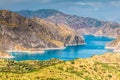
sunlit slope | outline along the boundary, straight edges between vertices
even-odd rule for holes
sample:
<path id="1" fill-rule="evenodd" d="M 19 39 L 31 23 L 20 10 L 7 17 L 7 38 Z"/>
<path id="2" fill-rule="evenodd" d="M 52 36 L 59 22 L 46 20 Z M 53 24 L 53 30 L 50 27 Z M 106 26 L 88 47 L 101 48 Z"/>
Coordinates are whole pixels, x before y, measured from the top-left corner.
<path id="1" fill-rule="evenodd" d="M 49 61 L 24 61 L 20 62 L 5 60 L 0 60 L 0 78 L 1 80 L 8 79 L 6 80 L 14 79 L 25 80 L 23 79 L 32 80 L 120 80 L 120 53 L 105 53 L 107 54 L 93 56 L 92 58 L 82 59 L 77 59 L 69 61 L 63 62 L 65 61 L 61 61 L 54 59 L 53 59 Z"/>

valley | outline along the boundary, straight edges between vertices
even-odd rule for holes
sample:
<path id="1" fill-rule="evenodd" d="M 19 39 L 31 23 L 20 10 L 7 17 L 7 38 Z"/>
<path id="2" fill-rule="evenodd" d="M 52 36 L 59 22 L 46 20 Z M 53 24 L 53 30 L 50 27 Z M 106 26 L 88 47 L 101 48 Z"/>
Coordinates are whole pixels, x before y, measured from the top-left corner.
<path id="1" fill-rule="evenodd" d="M 0 80 L 120 80 L 120 0 L 33 0 L 0 0 Z"/>
<path id="2" fill-rule="evenodd" d="M 52 50 L 53 55 L 54 54 L 52 57 L 49 57 L 49 55 L 44 59 L 58 58 L 58 59 L 66 60 L 70 58 L 65 56 L 62 58 L 62 56 L 54 56 L 55 55 L 60 51 L 60 53 L 64 53 L 66 55 L 66 48 L 67 46 L 71 46 L 80 45 L 80 47 L 79 47 L 81 51 L 77 53 L 78 55 L 78 56 L 74 56 L 70 59 L 81 58 L 79 55 L 80 54 L 81 56 L 86 52 L 81 52 L 82 47 L 81 45 L 88 45 L 84 35 L 90 35 L 104 37 L 110 37 L 111 39 L 110 41 L 114 40 L 111 38 L 117 38 L 115 37 L 119 36 L 119 31 L 118 33 L 120 25 L 118 23 L 114 23 L 110 22 L 102 21 L 92 18 L 86 17 L 77 17 L 79 16 L 65 14 L 59 11 L 50 9 L 43 9 L 35 11 L 25 10 L 15 12 L 5 10 L 1 10 L 0 12 L 1 16 L 0 18 L 1 32 L 1 45 L 0 49 L 1 53 L 1 58 L 5 58 L 4 57 L 8 58 L 12 58 L 17 59 L 12 55 L 17 55 L 17 54 L 14 53 L 18 53 L 18 57 L 19 55 L 20 57 L 19 53 L 25 54 L 27 53 L 31 53 L 35 55 L 33 56 L 39 56 L 41 61 L 42 56 L 40 56 L 41 54 L 45 55 L 46 54 L 50 53 L 49 50 Z M 109 45 L 105 43 L 104 45 L 103 43 L 103 50 L 100 51 L 99 46 L 95 47 L 101 52 L 101 54 L 107 51 Z M 99 54 L 99 53 L 96 49 L 96 53 L 94 49 L 91 56 L 94 54 Z M 118 52 L 119 52 L 119 48 L 117 47 L 115 51 Z M 55 50 L 53 49 L 57 49 L 58 51 L 58 52 Z M 105 44 L 106 46 L 107 49 L 105 49 Z M 26 60 L 23 55 L 22 57 Z M 116 45 L 118 44 L 116 41 Z M 69 55 L 69 51 L 68 53 L 67 55 Z M 48 50 L 48 53 L 47 53 L 47 49 Z M 36 54 L 41 53 L 38 55 Z M 64 57 L 66 58 L 67 59 L 64 59 Z M 93 46 L 92 44 L 91 48 Z M 75 54 L 74 51 L 73 54 Z M 32 58 L 33 57 L 29 58 L 32 59 Z M 37 60 L 37 59 L 38 58 L 34 59 Z M 10 53 L 12 54 L 7 54 Z M 27 54 L 26 57 L 28 56 Z M 17 56 L 16 57 L 19 59 Z"/>

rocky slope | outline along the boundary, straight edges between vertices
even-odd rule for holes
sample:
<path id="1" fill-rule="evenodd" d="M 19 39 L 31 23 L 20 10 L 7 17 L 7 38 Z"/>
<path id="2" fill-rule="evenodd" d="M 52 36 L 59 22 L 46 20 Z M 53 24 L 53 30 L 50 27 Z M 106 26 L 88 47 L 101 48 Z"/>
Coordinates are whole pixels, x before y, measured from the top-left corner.
<path id="1" fill-rule="evenodd" d="M 40 10 L 34 11 L 29 11 L 25 10 L 17 12 L 20 13 L 18 14 L 31 18 L 35 17 L 44 18 L 46 20 L 53 22 L 57 24 L 61 24 L 62 23 L 67 25 L 76 30 L 81 34 L 89 34 L 99 36 L 104 36 L 113 37 L 117 37 L 118 35 L 117 31 L 120 30 L 120 24 L 109 22 L 99 20 L 87 17 L 79 17 L 75 15 L 71 15 L 65 14 L 59 11 L 48 9 L 44 9 Z M 42 17 L 43 13 L 47 16 Z"/>
<path id="2" fill-rule="evenodd" d="M 52 48 L 63 48 L 68 45 L 72 45 L 84 43 L 84 42 L 81 36 L 78 35 L 75 31 L 71 29 L 67 26 L 62 24 L 57 25 L 53 23 L 48 22 L 43 20 L 37 19 L 28 19 L 19 15 L 16 13 L 5 10 L 0 10 L 0 51 L 6 52 L 8 50 L 12 50 L 29 51 L 41 51 L 45 49 Z"/>
<path id="3" fill-rule="evenodd" d="M 106 47 L 107 49 L 111 49 L 115 52 L 120 52 L 120 36 L 117 36 L 119 37 L 111 42 L 107 43 Z"/>

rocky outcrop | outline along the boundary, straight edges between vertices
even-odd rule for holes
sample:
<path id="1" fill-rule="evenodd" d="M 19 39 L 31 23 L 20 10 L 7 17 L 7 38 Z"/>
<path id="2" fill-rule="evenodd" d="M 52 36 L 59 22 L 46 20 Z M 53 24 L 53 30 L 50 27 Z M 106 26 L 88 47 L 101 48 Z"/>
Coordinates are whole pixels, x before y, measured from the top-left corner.
<path id="1" fill-rule="evenodd" d="M 79 44 L 84 43 L 84 42 L 81 36 L 78 35 L 74 30 L 69 28 L 68 26 L 61 24 L 57 25 L 57 24 L 52 23 L 39 19 L 30 19 L 21 16 L 16 13 L 11 12 L 6 10 L 0 10 L 0 50 L 3 51 L 11 50 L 30 51 L 41 51 L 47 48 L 62 48 L 66 46 L 64 45 Z"/>
<path id="2" fill-rule="evenodd" d="M 106 46 L 107 49 L 111 49 L 115 52 L 120 52 L 120 36 L 118 36 L 118 38 L 114 40 L 113 41 L 108 43 Z"/>
<path id="3" fill-rule="evenodd" d="M 113 37 L 117 37 L 119 35 L 117 31 L 120 31 L 120 24 L 116 23 L 103 21 L 92 18 L 86 17 L 81 17 L 74 15 L 70 15 L 62 13 L 62 12 L 50 9 L 43 9 L 41 10 L 33 11 L 29 11 L 25 10 L 17 12 L 19 13 L 19 14 L 30 18 L 37 17 L 45 19 L 45 20 L 53 22 L 57 24 L 65 24 L 69 26 L 79 32 L 79 34 L 84 34 L 82 35 L 89 34 L 97 36 L 102 36 Z M 43 12 L 46 16 L 44 17 L 42 17 L 43 13 L 42 15 Z"/>

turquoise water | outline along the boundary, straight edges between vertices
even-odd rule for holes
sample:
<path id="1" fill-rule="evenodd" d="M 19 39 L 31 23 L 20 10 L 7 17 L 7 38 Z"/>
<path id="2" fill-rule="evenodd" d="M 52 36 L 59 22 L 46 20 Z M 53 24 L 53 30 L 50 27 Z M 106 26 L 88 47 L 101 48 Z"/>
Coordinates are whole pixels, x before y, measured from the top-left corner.
<path id="1" fill-rule="evenodd" d="M 12 59 L 15 60 L 19 60 L 17 61 L 24 60 L 47 60 L 53 58 L 57 58 L 63 60 L 72 60 L 76 58 L 87 58 L 92 56 L 96 54 L 102 54 L 109 51 L 110 50 L 105 49 L 105 44 L 108 42 L 113 40 L 112 38 L 102 37 L 97 37 L 89 35 L 85 35 L 87 36 L 84 36 L 86 44 L 86 45 L 70 46 L 66 48 L 63 50 L 48 50 L 44 52 L 46 53 L 39 54 L 41 53 L 32 54 L 24 53 L 12 52 L 11 54 L 16 57 Z"/>

